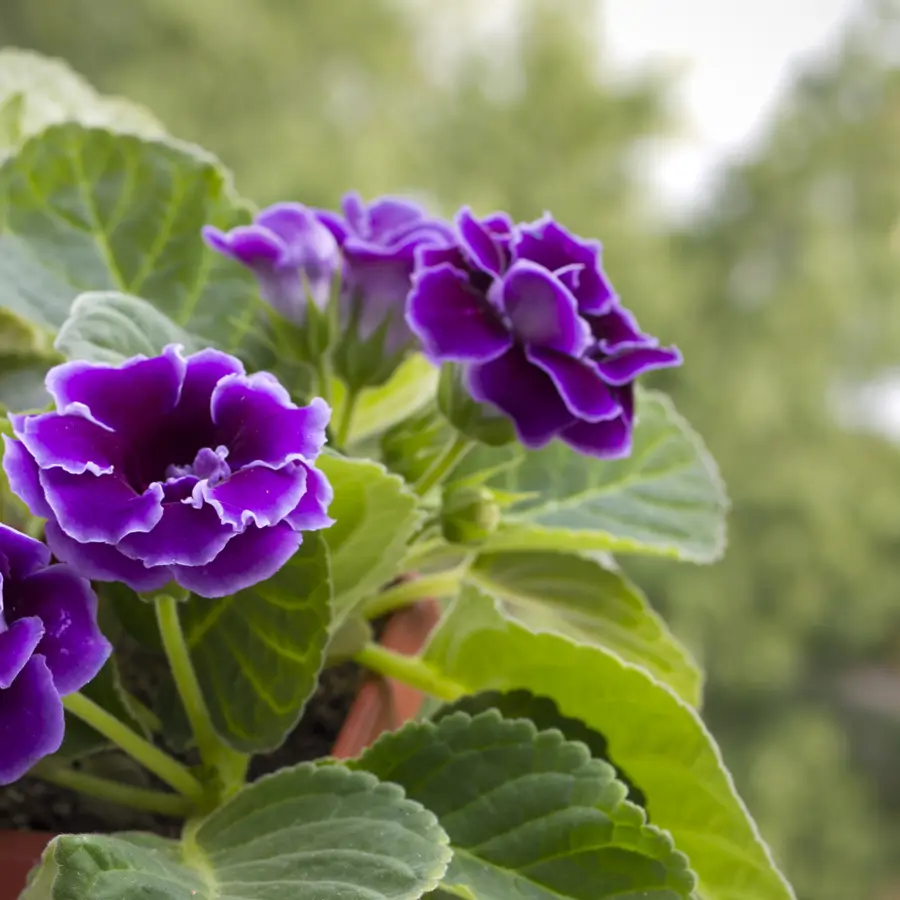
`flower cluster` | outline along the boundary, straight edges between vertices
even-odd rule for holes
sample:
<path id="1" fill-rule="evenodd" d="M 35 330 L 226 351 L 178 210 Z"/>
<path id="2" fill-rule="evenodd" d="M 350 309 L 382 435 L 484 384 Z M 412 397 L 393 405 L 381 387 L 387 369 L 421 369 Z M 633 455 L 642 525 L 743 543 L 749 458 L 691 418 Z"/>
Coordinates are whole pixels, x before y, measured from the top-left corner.
<path id="1" fill-rule="evenodd" d="M 313 464 L 323 446 L 330 410 L 321 399 L 298 408 L 275 378 L 266 373 L 246 374 L 239 360 L 211 348 L 184 358 L 179 347 L 169 346 L 156 358 L 138 357 L 116 366 L 74 361 L 50 370 L 46 383 L 57 410 L 42 414 L 10 417 L 16 440 L 7 438 L 3 464 L 13 490 L 37 516 L 46 517 L 46 539 L 54 555 L 91 579 L 120 581 L 140 592 L 157 590 L 172 580 L 202 597 L 223 597 L 272 576 L 300 546 L 303 531 L 322 529 L 333 523 L 326 513 L 333 492 L 325 477 Z"/>
<path id="2" fill-rule="evenodd" d="M 64 713 L 60 697 L 77 691 L 97 674 L 112 650 L 96 625 L 97 599 L 88 582 L 64 565 L 50 565 L 50 553 L 45 545 L 6 526 L 0 524 L 0 785 L 18 780 L 39 759 L 60 749 L 64 728 Z"/>
<path id="3" fill-rule="evenodd" d="M 621 305 L 600 265 L 600 244 L 578 238 L 547 216 L 533 223 L 515 226 L 506 215 L 497 214 L 478 220 L 465 208 L 457 217 L 458 242 L 452 248 L 425 248 L 420 252 L 407 314 L 409 325 L 421 341 L 426 354 L 436 363 L 453 362 L 465 364 L 468 388 L 475 400 L 492 404 L 512 419 L 519 439 L 526 447 L 538 448 L 557 437 L 585 454 L 606 458 L 622 457 L 630 453 L 634 403 L 633 381 L 644 372 L 680 364 L 681 356 L 674 348 L 660 348 L 656 339 L 642 332 L 631 314 Z"/>

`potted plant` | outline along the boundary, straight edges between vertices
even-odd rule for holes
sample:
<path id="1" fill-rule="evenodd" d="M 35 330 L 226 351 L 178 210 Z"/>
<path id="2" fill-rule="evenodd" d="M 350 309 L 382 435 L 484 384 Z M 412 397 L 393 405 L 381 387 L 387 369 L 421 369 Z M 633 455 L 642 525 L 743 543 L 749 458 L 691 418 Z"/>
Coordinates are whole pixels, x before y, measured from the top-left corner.
<path id="1" fill-rule="evenodd" d="M 642 331 L 602 271 L 599 243 L 575 235 L 549 215 L 529 224 L 463 209 L 445 220 L 404 199 L 345 197 L 340 210 L 313 209 L 291 201 L 252 213 L 214 157 L 166 135 L 147 113 L 85 93 L 85 105 L 46 102 L 47 78 L 22 79 L 22 57 L 16 55 L 15 139 L 2 169 L 5 234 L 4 333 L 14 336 L 16 387 L 0 382 L 5 407 L 0 654 L 0 782 L 36 777 L 151 816 L 147 828 L 105 827 L 53 837 L 30 877 L 23 898 L 417 897 L 434 890 L 483 899 L 509 895 L 780 900 L 793 896 L 739 797 L 699 713 L 701 676 L 693 661 L 614 562 L 617 554 L 647 554 L 706 564 L 723 552 L 726 499 L 715 464 L 667 398 L 636 384 L 650 370 L 680 365 L 680 354 Z M 350 713 L 360 730 L 322 758 L 261 772 L 296 730 L 322 673 L 347 660 L 386 681 L 359 696 L 388 698 L 385 714 Z"/>

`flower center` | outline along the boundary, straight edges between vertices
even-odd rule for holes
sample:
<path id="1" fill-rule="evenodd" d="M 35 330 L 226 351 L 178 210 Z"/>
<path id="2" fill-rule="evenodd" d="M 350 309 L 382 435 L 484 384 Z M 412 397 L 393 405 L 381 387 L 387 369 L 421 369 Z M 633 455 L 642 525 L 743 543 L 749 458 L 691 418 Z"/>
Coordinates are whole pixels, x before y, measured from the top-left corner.
<path id="1" fill-rule="evenodd" d="M 201 480 L 205 480 L 211 485 L 215 485 L 231 475 L 231 469 L 226 461 L 229 451 L 227 447 L 220 445 L 214 449 L 206 447 L 199 449 L 192 464 L 181 466 L 172 464 L 167 467 L 165 474 L 167 479 L 174 479 L 186 476 L 194 476 Z"/>

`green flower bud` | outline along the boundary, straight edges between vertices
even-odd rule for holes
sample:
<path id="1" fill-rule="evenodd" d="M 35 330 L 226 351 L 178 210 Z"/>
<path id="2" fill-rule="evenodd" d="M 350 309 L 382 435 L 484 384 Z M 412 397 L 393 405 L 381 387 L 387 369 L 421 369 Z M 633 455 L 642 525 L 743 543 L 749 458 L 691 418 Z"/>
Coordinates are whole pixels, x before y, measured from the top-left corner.
<path id="1" fill-rule="evenodd" d="M 443 536 L 449 543 L 466 544 L 477 544 L 483 541 L 497 529 L 501 518 L 500 508 L 489 489 L 480 487 L 449 488 L 444 494 L 440 520 Z"/>

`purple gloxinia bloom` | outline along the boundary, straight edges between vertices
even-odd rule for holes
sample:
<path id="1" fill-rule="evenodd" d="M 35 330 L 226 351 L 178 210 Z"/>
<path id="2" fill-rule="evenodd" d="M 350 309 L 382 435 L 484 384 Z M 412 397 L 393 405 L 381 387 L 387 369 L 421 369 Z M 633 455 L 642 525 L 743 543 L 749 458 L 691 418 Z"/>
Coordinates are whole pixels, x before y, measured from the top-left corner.
<path id="1" fill-rule="evenodd" d="M 331 282 L 341 260 L 338 246 L 330 230 L 320 223 L 314 212 L 298 203 L 278 203 L 262 211 L 250 226 L 239 226 L 225 232 L 209 224 L 202 229 L 203 238 L 210 247 L 250 268 L 258 279 L 262 296 L 281 316 L 299 325 L 305 323 L 307 292 L 319 309 L 324 308 L 328 300 Z"/>
<path id="2" fill-rule="evenodd" d="M 533 223 L 516 226 L 502 213 L 478 220 L 465 208 L 457 216 L 458 244 L 450 249 L 422 248 L 417 255 L 417 268 L 407 310 L 407 321 L 434 362 L 452 361 L 465 365 L 468 390 L 476 401 L 490 403 L 510 417 L 524 446 L 537 449 L 557 437 L 581 452 L 603 458 L 627 457 L 631 447 L 635 378 L 650 370 L 679 365 L 682 359 L 676 348 L 660 348 L 656 339 L 640 331 L 633 316 L 620 303 L 601 267 L 599 243 L 574 236 L 548 215 Z"/>
<path id="3" fill-rule="evenodd" d="M 270 577 L 292 556 L 302 542 L 302 532 L 326 528 L 332 523 L 326 512 L 333 495 L 329 482 L 312 464 L 323 447 L 330 409 L 321 398 L 299 408 L 270 373 L 246 374 L 240 360 L 210 348 L 184 358 L 178 346 L 168 346 L 159 357 L 137 357 L 115 366 L 73 360 L 49 371 L 46 384 L 57 410 L 45 414 L 9 416 L 18 441 L 7 438 L 3 462 L 11 487 L 36 515 L 46 517 L 46 539 L 54 554 L 90 579 L 121 581 L 140 592 L 156 590 L 173 580 L 188 590 L 205 597 L 226 596 Z"/>
<path id="4" fill-rule="evenodd" d="M 341 299 L 341 318 L 344 326 L 350 319 L 357 302 L 359 337 L 365 342 L 390 317 L 384 347 L 386 356 L 395 353 L 412 339 L 404 319 L 405 304 L 410 290 L 416 249 L 421 246 L 450 246 L 454 241 L 454 231 L 447 223 L 429 216 L 421 206 L 407 199 L 383 196 L 366 205 L 358 193 L 350 192 L 343 197 L 341 204 L 343 215 L 324 210 L 317 210 L 317 217 L 331 232 L 340 246 L 344 257 Z"/>
<path id="5" fill-rule="evenodd" d="M 95 677 L 112 650 L 97 627 L 97 599 L 87 580 L 77 575 L 67 565 L 50 565 L 50 552 L 45 545 L 5 525 L 0 525 L 0 784 L 10 784 L 26 773 L 38 760 L 60 749 L 64 730 L 64 713 L 60 697 L 77 691 Z"/>

